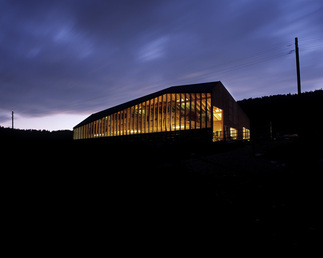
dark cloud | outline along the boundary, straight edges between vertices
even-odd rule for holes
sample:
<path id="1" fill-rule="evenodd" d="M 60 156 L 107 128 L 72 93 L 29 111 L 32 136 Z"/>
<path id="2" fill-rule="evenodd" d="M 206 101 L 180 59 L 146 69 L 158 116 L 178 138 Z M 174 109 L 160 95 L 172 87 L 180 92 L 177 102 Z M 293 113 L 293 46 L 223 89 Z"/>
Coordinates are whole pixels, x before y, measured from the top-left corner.
<path id="1" fill-rule="evenodd" d="M 254 0 L 236 1 L 191 0 L 181 1 L 121 1 L 84 1 L 70 0 L 44 1 L 0 0 L 0 113 L 14 110 L 23 114 L 37 116 L 60 113 L 91 113 L 172 85 L 217 80 L 222 80 L 236 99 L 279 93 L 295 92 L 295 59 L 293 54 L 287 54 L 293 49 L 294 37 L 298 36 L 300 40 L 302 75 L 304 90 L 311 90 L 322 85 L 323 80 L 322 69 L 323 51 L 321 42 L 323 35 L 322 1 L 258 1 Z"/>

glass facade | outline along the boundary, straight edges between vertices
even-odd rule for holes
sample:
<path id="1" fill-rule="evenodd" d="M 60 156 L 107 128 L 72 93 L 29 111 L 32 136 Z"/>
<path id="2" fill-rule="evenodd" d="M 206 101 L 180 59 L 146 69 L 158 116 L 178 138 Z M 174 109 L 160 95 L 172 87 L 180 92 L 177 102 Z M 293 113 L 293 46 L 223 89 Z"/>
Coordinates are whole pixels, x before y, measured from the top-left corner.
<path id="1" fill-rule="evenodd" d="M 88 139 L 100 137 L 107 137 L 164 132 L 213 128 L 213 140 L 221 139 L 223 128 L 223 114 L 222 110 L 211 105 L 211 93 L 168 93 L 145 101 L 99 119 L 74 129 L 74 139 Z"/>

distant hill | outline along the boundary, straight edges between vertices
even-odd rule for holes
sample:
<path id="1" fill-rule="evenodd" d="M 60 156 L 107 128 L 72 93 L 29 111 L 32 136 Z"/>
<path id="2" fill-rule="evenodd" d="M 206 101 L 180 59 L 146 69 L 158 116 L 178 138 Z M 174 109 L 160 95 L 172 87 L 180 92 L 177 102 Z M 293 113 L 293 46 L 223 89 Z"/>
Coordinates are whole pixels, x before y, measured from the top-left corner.
<path id="1" fill-rule="evenodd" d="M 73 132 L 69 130 L 64 130 L 52 131 L 52 132 L 45 130 L 33 130 L 15 129 L 0 127 L 0 138 L 2 141 L 7 140 L 72 140 L 73 136 Z"/>
<path id="2" fill-rule="evenodd" d="M 245 99 L 237 102 L 249 117 L 251 121 L 251 130 L 253 139 L 270 138 L 270 129 L 272 132 L 272 137 L 279 137 L 288 134 L 296 134 L 308 137 L 322 137 L 323 92 L 323 89 L 312 92 L 307 92 L 303 93 L 299 96 L 290 94 L 269 96 L 258 98 Z"/>
<path id="3" fill-rule="evenodd" d="M 322 138 L 323 136 L 323 89 L 314 91 L 302 93 L 299 97 L 297 94 L 277 95 L 246 99 L 237 102 L 249 117 L 251 122 L 251 133 L 252 139 L 268 139 L 271 137 L 276 138 L 288 135 L 295 134 L 313 138 Z M 42 130 L 28 130 L 4 128 L 0 126 L 0 138 L 1 142 L 15 140 L 73 140 L 73 132 L 69 130 L 50 131 Z"/>

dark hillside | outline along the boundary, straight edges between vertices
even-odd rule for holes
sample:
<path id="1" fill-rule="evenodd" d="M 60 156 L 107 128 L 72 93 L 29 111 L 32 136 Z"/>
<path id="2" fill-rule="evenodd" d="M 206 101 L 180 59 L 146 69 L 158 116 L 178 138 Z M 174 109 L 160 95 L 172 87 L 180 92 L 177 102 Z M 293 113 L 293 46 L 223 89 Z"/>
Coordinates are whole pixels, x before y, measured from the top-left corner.
<path id="1" fill-rule="evenodd" d="M 318 137 L 322 137 L 322 125 L 323 103 L 323 90 L 317 90 L 315 91 L 302 93 L 300 96 L 296 95 L 278 95 L 266 97 L 250 99 L 246 99 L 238 102 L 249 117 L 251 122 L 251 130 L 253 139 L 270 139 L 270 126 L 272 129 L 272 137 L 277 138 L 287 134 L 297 134 L 306 137 L 310 137 L 314 138 Z"/>
<path id="2" fill-rule="evenodd" d="M 41 244 L 44 249 L 49 241 L 59 241 L 71 246 L 72 242 L 105 246 L 109 244 L 124 249 L 135 251 L 172 252 L 174 247 L 182 252 L 201 243 L 215 254 L 220 251 L 257 252 L 257 256 L 280 251 L 306 251 L 321 247 L 322 225 L 322 201 L 323 159 L 321 131 L 314 127 L 320 125 L 317 119 L 310 124 L 317 134 L 311 134 L 315 139 L 300 137 L 289 140 L 269 141 L 239 142 L 206 144 L 158 145 L 135 143 L 131 144 L 119 143 L 108 144 L 98 141 L 72 141 L 72 131 L 61 131 L 57 132 L 16 130 L 0 128 L 2 172 L 6 222 L 10 224 L 12 235 L 19 231 L 21 239 L 29 239 L 31 233 L 46 236 Z M 256 130 L 252 137 L 260 137 L 268 131 L 267 121 L 272 121 L 275 136 L 295 132 L 299 123 L 293 120 L 312 109 L 316 110 L 306 117 L 312 121 L 321 107 L 322 91 L 306 93 L 301 100 L 295 96 L 275 96 L 243 101 L 241 105 L 251 118 L 252 129 Z M 303 109 L 298 108 L 299 103 L 309 105 Z M 304 127 L 312 132 L 311 126 Z"/>
<path id="3" fill-rule="evenodd" d="M 259 156 L 257 151 L 264 150 L 262 146 L 245 143 L 220 143 L 208 145 L 170 145 L 160 146 L 133 144 L 106 144 L 90 141 L 19 141 L 7 147 L 1 163 L 7 165 L 2 172 L 5 185 L 4 198 L 8 206 L 6 210 L 13 222 L 12 231 L 16 228 L 23 232 L 21 237 L 26 238 L 33 232 L 50 235 L 68 243 L 72 241 L 81 242 L 85 239 L 96 244 L 105 244 L 106 240 L 111 244 L 136 250 L 149 246 L 154 250 L 169 250 L 174 245 L 178 248 L 179 242 L 194 246 L 201 242 L 216 253 L 220 250 L 256 251 L 266 253 L 270 252 L 312 249 L 319 246 L 320 224 L 322 220 L 321 203 L 322 189 L 320 185 L 322 181 L 322 151 L 313 156 L 306 149 L 306 143 L 298 142 L 286 143 L 274 142 Z M 144 242 L 145 247 L 140 246 Z"/>
<path id="4" fill-rule="evenodd" d="M 50 131 L 44 130 L 30 130 L 5 128 L 0 126 L 0 139 L 1 141 L 14 140 L 12 141 L 19 140 L 72 140 L 73 136 L 73 132 L 69 130 Z"/>

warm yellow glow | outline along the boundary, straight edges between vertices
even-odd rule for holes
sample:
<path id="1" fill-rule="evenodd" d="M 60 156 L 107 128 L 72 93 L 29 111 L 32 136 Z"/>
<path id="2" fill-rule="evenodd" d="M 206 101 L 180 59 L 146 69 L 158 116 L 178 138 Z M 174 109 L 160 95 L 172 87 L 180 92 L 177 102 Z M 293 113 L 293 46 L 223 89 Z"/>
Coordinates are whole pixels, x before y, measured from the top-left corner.
<path id="1" fill-rule="evenodd" d="M 244 127 L 243 128 L 243 139 L 246 140 L 250 140 L 250 130 Z"/>
<path id="2" fill-rule="evenodd" d="M 176 130 L 180 129 L 184 129 L 186 127 L 182 126 L 175 126 L 177 127 L 171 127 L 174 129 L 178 129 Z"/>
<path id="3" fill-rule="evenodd" d="M 250 129 L 243 127 L 238 129 L 223 125 L 223 110 L 215 106 L 212 106 L 211 93 L 169 93 L 151 99 L 124 109 L 74 129 L 73 139 L 86 139 L 103 137 L 107 137 L 164 132 L 191 130 L 210 129 L 213 134 L 213 141 L 230 140 L 238 140 L 236 139 L 250 140 Z"/>
<path id="4" fill-rule="evenodd" d="M 174 93 L 172 94 L 165 94 L 130 107 L 82 126 L 74 130 L 74 139 L 87 139 L 91 138 L 130 135 L 135 134 L 176 131 L 196 129 L 211 128 L 212 124 L 211 93 Z M 213 120 L 222 121 L 222 109 L 213 116 Z"/>
<path id="5" fill-rule="evenodd" d="M 236 140 L 237 140 L 238 136 L 238 130 L 234 128 L 230 127 L 230 135 L 231 139 Z"/>
<path id="6" fill-rule="evenodd" d="M 218 107 L 213 106 L 213 141 L 218 141 L 223 140 L 223 113 L 222 109 L 216 108 Z"/>

